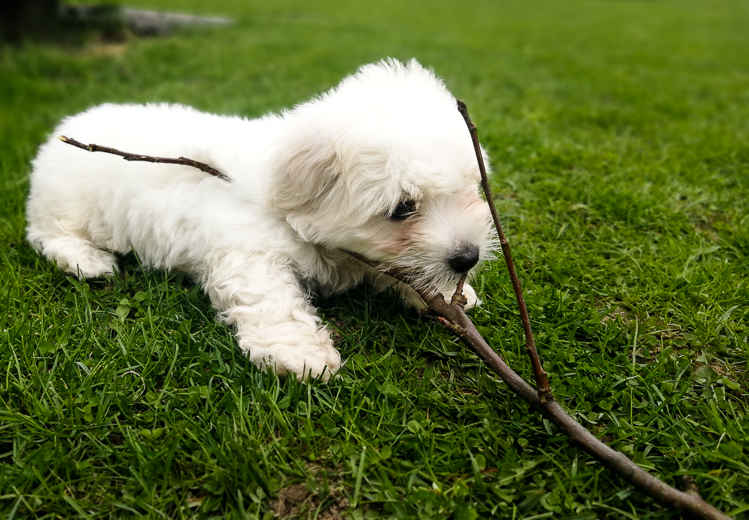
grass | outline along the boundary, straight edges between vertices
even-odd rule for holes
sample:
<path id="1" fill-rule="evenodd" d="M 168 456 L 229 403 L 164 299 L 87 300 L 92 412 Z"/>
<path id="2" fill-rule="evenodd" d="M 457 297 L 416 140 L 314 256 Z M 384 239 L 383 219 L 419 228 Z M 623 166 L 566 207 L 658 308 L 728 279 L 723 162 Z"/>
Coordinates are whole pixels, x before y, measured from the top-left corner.
<path id="1" fill-rule="evenodd" d="M 343 511 L 351 518 L 680 518 L 611 475 L 536 415 L 430 319 L 406 312 L 392 297 L 372 295 L 366 287 L 316 302 L 348 363 L 330 384 L 302 384 L 257 371 L 237 350 L 231 331 L 220 325 L 200 288 L 178 275 L 145 270 L 129 255 L 120 276 L 107 282 L 79 283 L 39 258 L 24 240 L 24 206 L 31 158 L 60 118 L 102 101 L 178 101 L 210 111 L 255 116 L 300 102 L 331 86 L 361 64 L 389 56 L 418 59 L 436 70 L 455 94 L 466 100 L 490 155 L 497 202 L 514 249 L 538 343 L 556 395 L 584 425 L 666 481 L 680 487 L 682 476 L 694 476 L 705 499 L 737 518 L 749 518 L 748 318 L 749 282 L 749 7 L 742 1 L 620 0 L 425 2 L 223 2 L 215 10 L 203 1 L 131 0 L 128 5 L 232 16 L 238 21 L 227 29 L 186 31 L 163 38 L 57 47 L 40 44 L 0 49 L 0 367 L 0 517 L 51 518 L 137 516 L 152 518 L 334 518 Z M 485 336 L 524 377 L 531 377 L 514 300 L 501 260 L 485 267 L 475 284 L 486 303 L 472 315 Z"/>

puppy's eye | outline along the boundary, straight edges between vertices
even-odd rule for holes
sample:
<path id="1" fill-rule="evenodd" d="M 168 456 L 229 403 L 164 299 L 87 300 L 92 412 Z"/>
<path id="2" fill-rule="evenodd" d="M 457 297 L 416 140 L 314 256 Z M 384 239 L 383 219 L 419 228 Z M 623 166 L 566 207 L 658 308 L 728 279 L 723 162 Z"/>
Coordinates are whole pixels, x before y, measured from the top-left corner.
<path id="1" fill-rule="evenodd" d="M 404 220 L 411 216 L 416 210 L 416 202 L 411 200 L 402 201 L 398 204 L 393 212 L 389 216 L 390 219 L 397 220 Z"/>

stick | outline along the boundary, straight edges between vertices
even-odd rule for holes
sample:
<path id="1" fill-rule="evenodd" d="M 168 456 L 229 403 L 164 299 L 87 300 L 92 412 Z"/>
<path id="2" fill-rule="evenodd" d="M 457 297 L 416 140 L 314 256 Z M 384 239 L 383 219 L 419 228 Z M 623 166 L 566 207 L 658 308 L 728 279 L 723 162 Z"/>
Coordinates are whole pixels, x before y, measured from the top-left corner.
<path id="1" fill-rule="evenodd" d="M 550 399 L 542 400 L 540 395 L 507 365 L 484 340 L 460 306 L 447 304 L 441 296 L 431 296 L 423 294 L 429 309 L 450 323 L 449 330 L 458 335 L 462 342 L 477 354 L 493 369 L 512 391 L 548 419 L 556 424 L 568 437 L 605 466 L 645 493 L 675 508 L 690 512 L 704 519 L 720 519 L 725 520 L 729 518 L 697 495 L 680 491 L 670 486 L 644 470 L 626 456 L 603 443 L 568 414 L 557 401 Z"/>
<path id="2" fill-rule="evenodd" d="M 648 473 L 626 456 L 603 443 L 570 416 L 552 396 L 546 373 L 542 368 L 536 349 L 520 283 L 515 270 L 508 243 L 504 234 L 493 203 L 475 126 L 471 121 L 465 104 L 459 100 L 458 108 L 467 124 L 472 138 L 482 178 L 482 185 L 497 229 L 519 307 L 526 338 L 526 349 L 530 354 L 538 388 L 537 392 L 505 363 L 499 355 L 488 345 L 464 311 L 465 298 L 462 293 L 465 275 L 458 281 L 455 293 L 448 305 L 440 293 L 433 288 L 411 286 L 426 303 L 428 312 L 437 315 L 438 321 L 487 363 L 508 386 L 511 390 L 545 417 L 556 424 L 569 438 L 606 467 L 649 495 L 675 508 L 690 512 L 704 519 L 725 520 L 729 518 L 699 497 L 692 482 L 686 492 L 679 491 Z M 408 285 L 408 274 L 392 270 L 388 270 L 357 253 L 346 251 L 351 256 L 384 273 Z"/>
<path id="3" fill-rule="evenodd" d="M 540 400 L 544 402 L 553 398 L 546 371 L 543 368 L 536 349 L 535 342 L 525 302 L 523 297 L 521 284 L 514 267 L 509 243 L 505 236 L 495 208 L 481 151 L 476 127 L 471 120 L 464 102 L 458 99 L 457 103 L 458 108 L 468 127 L 471 136 L 481 175 L 481 183 L 496 228 L 500 239 L 501 246 L 517 302 L 526 340 L 526 350 L 530 358 Z"/>
<path id="4" fill-rule="evenodd" d="M 112 148 L 91 144 L 86 145 L 74 139 L 63 136 L 58 137 L 64 142 L 73 146 L 92 152 L 103 152 L 120 156 L 127 161 L 140 161 L 183 165 L 193 167 L 230 183 L 230 178 L 207 164 L 184 157 L 176 158 L 166 158 L 135 154 L 125 152 Z"/>
<path id="5" fill-rule="evenodd" d="M 690 512 L 702 518 L 712 520 L 731 520 L 691 491 L 687 493 L 678 490 L 649 474 L 626 456 L 603 443 L 581 425 L 565 411 L 557 401 L 552 399 L 542 399 L 538 392 L 513 371 L 499 355 L 488 344 L 465 313 L 462 304 L 455 302 L 456 296 L 453 296 L 451 303 L 447 303 L 439 292 L 431 288 L 421 289 L 411 286 L 425 302 L 430 313 L 437 315 L 438 321 L 449 331 L 459 337 L 461 341 L 487 363 L 492 370 L 501 378 L 514 393 L 555 424 L 574 442 L 584 451 L 591 455 L 605 466 L 647 494 L 675 508 Z M 357 253 L 346 251 L 351 256 L 376 269 L 408 285 L 406 276 L 401 272 L 390 270 L 384 270 L 374 262 Z M 456 295 L 462 290 L 462 277 L 456 290 Z"/>
<path id="6" fill-rule="evenodd" d="M 409 285 L 411 278 L 408 273 L 385 269 L 357 253 L 345 251 L 354 258 L 412 287 L 426 303 L 428 311 L 437 315 L 440 322 L 486 362 L 508 386 L 511 390 L 547 418 L 553 422 L 573 441 L 600 462 L 632 484 L 651 496 L 678 509 L 690 512 L 708 520 L 731 520 L 700 498 L 693 483 L 688 488 L 688 493 L 676 490 L 645 471 L 627 457 L 605 445 L 577 422 L 552 398 L 547 379 L 537 355 L 519 281 L 515 272 L 508 244 L 498 220 L 491 196 L 475 127 L 468 116 L 465 104 L 459 101 L 459 108 L 469 126 L 482 176 L 482 183 L 500 238 L 503 250 L 520 308 L 529 352 L 538 362 L 533 364 L 539 391 L 535 390 L 507 365 L 485 341 L 464 311 L 465 299 L 462 291 L 466 275 L 461 276 L 449 305 L 435 288 Z M 62 141 L 88 151 L 99 151 L 121 156 L 126 160 L 187 165 L 208 173 L 228 182 L 229 178 L 208 165 L 185 158 L 173 159 L 131 154 L 114 149 L 91 144 L 87 145 L 63 136 Z M 548 393 L 541 391 L 548 388 Z"/>

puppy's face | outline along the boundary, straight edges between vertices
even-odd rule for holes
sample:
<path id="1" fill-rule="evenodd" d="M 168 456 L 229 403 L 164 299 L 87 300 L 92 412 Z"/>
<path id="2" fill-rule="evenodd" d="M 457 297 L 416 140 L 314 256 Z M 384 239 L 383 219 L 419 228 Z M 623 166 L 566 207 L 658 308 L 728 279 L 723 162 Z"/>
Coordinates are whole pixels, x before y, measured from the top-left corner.
<path id="1" fill-rule="evenodd" d="M 390 63 L 367 67 L 318 100 L 302 105 L 286 115 L 289 131 L 280 142 L 270 206 L 285 214 L 286 219 L 303 239 L 333 249 L 350 249 L 387 267 L 415 273 L 417 284 L 445 289 L 455 284 L 460 275 L 470 271 L 496 249 L 489 211 L 478 190 L 479 171 L 470 136 L 454 99 L 434 76 L 413 62 L 406 67 Z"/>
<path id="2" fill-rule="evenodd" d="M 401 149 L 401 162 L 391 160 L 369 175 L 360 169 L 355 175 L 358 182 L 342 184 L 340 199 L 331 193 L 336 204 L 329 207 L 341 215 L 335 232 L 318 234 L 329 246 L 352 250 L 380 263 L 387 268 L 394 268 L 415 274 L 417 285 L 433 285 L 442 290 L 454 285 L 460 275 L 469 271 L 494 251 L 495 244 L 489 211 L 478 190 L 478 169 L 472 149 L 464 154 L 462 148 L 450 149 L 446 143 L 438 149 L 421 150 L 418 144 L 404 140 L 405 150 Z M 405 159 L 407 153 L 415 154 L 417 159 Z M 467 130 L 462 138 L 470 140 Z"/>
<path id="3" fill-rule="evenodd" d="M 472 182 L 460 187 L 456 185 L 455 190 L 434 193 L 427 189 L 414 195 L 403 194 L 395 206 L 378 215 L 373 215 L 366 226 L 358 230 L 358 235 L 367 237 L 358 243 L 356 251 L 386 266 L 413 273 L 417 276 L 416 285 L 433 285 L 442 290 L 454 285 L 460 275 L 469 272 L 481 261 L 485 259 L 495 250 L 490 217 L 486 203 L 480 198 Z"/>

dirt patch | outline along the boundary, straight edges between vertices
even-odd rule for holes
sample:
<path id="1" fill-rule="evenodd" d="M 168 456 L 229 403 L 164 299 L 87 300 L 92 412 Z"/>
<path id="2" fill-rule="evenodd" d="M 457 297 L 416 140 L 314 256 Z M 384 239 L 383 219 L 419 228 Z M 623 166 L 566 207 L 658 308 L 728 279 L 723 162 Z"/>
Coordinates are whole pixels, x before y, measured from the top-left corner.
<path id="1" fill-rule="evenodd" d="M 297 484 L 281 489 L 277 498 L 270 500 L 270 508 L 275 512 L 277 517 L 284 519 L 309 519 L 316 518 L 320 520 L 339 520 L 349 508 L 349 501 L 339 490 L 331 489 L 327 496 L 322 499 L 315 493 L 308 490 L 305 484 Z M 323 509 L 317 513 L 322 504 Z"/>
<path id="2" fill-rule="evenodd" d="M 612 320 L 621 319 L 622 323 L 629 323 L 633 321 L 628 311 L 620 307 L 616 307 L 608 313 L 601 318 L 600 323 L 605 324 Z"/>
<path id="3" fill-rule="evenodd" d="M 728 386 L 730 388 L 734 390 L 743 389 L 740 380 L 735 371 L 731 369 L 730 365 L 716 361 L 706 364 L 698 361 L 694 363 L 692 375 L 699 375 L 703 366 L 707 366 L 715 375 L 720 377 Z"/>
<path id="4" fill-rule="evenodd" d="M 91 56 L 98 57 L 106 57 L 121 58 L 128 50 L 128 42 L 115 42 L 104 40 L 94 41 L 88 44 L 85 49 L 85 53 Z"/>
<path id="5" fill-rule="evenodd" d="M 334 344 L 334 346 L 339 347 L 345 341 L 345 337 L 339 331 L 339 329 L 347 333 L 351 328 L 350 324 L 340 319 L 336 318 L 329 318 L 328 321 L 336 327 L 327 327 L 330 334 Z"/>

